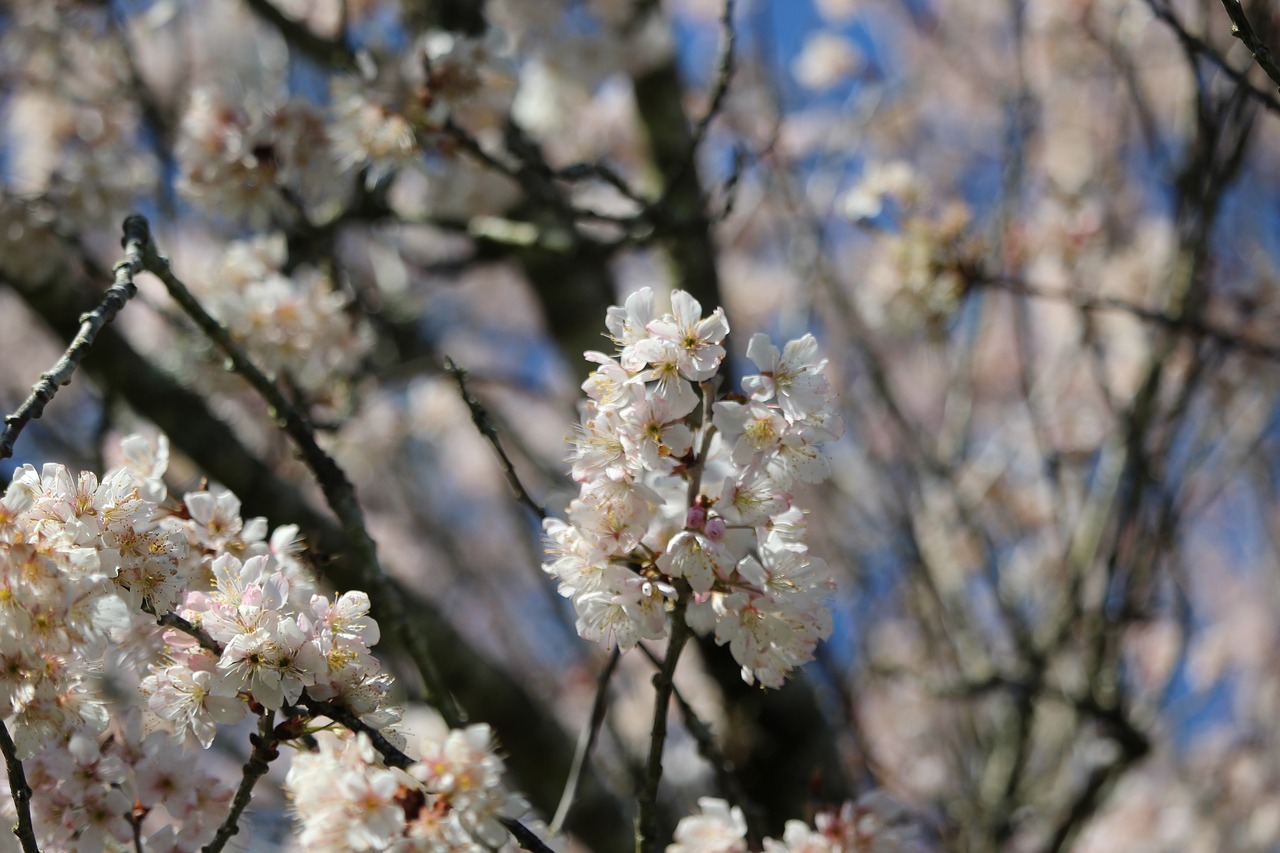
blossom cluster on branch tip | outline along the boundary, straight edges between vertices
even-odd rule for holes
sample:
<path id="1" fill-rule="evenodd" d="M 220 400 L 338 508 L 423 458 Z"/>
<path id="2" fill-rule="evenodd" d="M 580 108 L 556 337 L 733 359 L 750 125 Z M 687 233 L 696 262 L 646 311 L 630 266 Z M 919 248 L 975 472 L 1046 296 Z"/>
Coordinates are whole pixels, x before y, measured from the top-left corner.
<path id="1" fill-rule="evenodd" d="M 303 828 L 298 842 L 309 851 L 444 851 L 460 853 L 482 853 L 489 850 L 517 850 L 502 821 L 519 818 L 529 809 L 526 802 L 503 786 L 504 765 L 495 753 L 489 726 L 480 724 L 450 731 L 438 717 L 426 722 L 419 737 L 408 740 L 407 748 L 418 753 L 419 759 L 402 770 L 381 763 L 367 736 L 343 730 L 317 733 L 318 750 L 296 756 L 285 783 Z"/>
<path id="2" fill-rule="evenodd" d="M 517 90 L 517 77 L 506 37 L 492 28 L 481 38 L 437 30 L 426 32 L 401 56 L 363 54 L 360 73 L 333 77 L 330 87 L 331 109 L 322 109 L 303 97 L 252 93 L 233 93 L 210 87 L 196 89 L 186 105 L 174 151 L 179 168 L 178 189 L 185 197 L 207 211 L 260 226 L 269 223 L 272 214 L 295 216 L 301 211 L 317 222 L 336 216 L 345 198 L 345 175 L 363 173 L 368 189 L 402 168 L 426 168 L 422 157 L 429 147 L 449 151 L 440 132 L 450 121 L 485 139 L 500 132 Z"/>
<path id="3" fill-rule="evenodd" d="M 813 826 L 799 820 L 787 820 L 782 839 L 765 838 L 763 842 L 764 853 L 923 853 L 928 849 L 919 826 L 909 820 L 900 805 L 878 790 L 834 808 L 819 811 L 814 817 Z M 681 818 L 675 832 L 674 843 L 667 847 L 667 853 L 748 853 L 747 824 L 741 809 L 716 798 L 700 798 L 699 803 L 701 813 Z"/>
<path id="4" fill-rule="evenodd" d="M 618 350 L 615 356 L 590 351 L 585 357 L 598 366 L 582 386 L 587 395 L 581 425 L 572 439 L 572 476 L 582 485 L 564 520 L 546 521 L 549 559 L 542 568 L 558 579 L 560 593 L 574 600 L 579 634 L 610 648 L 666 637 L 678 602 L 690 627 L 729 645 L 746 681 L 777 688 L 795 667 L 811 659 L 816 643 L 830 634 L 832 618 L 822 598 L 832 583 L 823 561 L 810 555 L 805 539 L 805 513 L 793 502 L 796 482 L 818 483 L 831 473 L 821 447 L 844 432 L 812 334 L 788 342 L 780 352 L 765 334 L 753 335 L 746 352 L 760 372 L 743 379 L 743 394 L 713 399 L 729 327 L 721 308 L 704 318 L 699 302 L 683 290 L 671 294 L 671 313 L 657 315 L 652 290 L 645 288 L 609 311 L 605 322 Z"/>
<path id="5" fill-rule="evenodd" d="M 285 741 L 317 729 L 318 752 L 297 757 L 288 781 L 308 849 L 382 850 L 393 837 L 402 850 L 486 850 L 508 842 L 503 820 L 522 816 L 528 806 L 502 786 L 503 767 L 485 725 L 450 732 L 437 718 L 412 740 L 396 727 L 401 711 L 386 704 L 391 682 L 370 650 L 380 637 L 365 593 L 351 590 L 331 599 L 318 593 L 300 558 L 301 544 L 293 525 L 270 532 L 264 518 L 242 519 L 240 501 L 229 491 L 205 489 L 170 499 L 163 478 L 168 462 L 167 444 L 130 436 L 121 443 L 125 464 L 99 477 L 53 464 L 20 467 L 0 502 L 0 713 L 28 770 L 37 839 L 46 851 L 120 849 L 143 837 L 149 851 L 192 853 L 210 840 L 227 813 L 233 792 L 184 757 L 188 732 L 207 749 L 221 724 L 277 710 L 289 717 L 271 735 Z M 408 745 L 421 759 L 403 771 L 386 769 L 366 735 L 336 734 L 298 705 L 310 699 L 338 707 L 397 748 Z M 109 649 L 126 654 L 147 673 L 137 679 L 139 706 L 108 705 L 97 685 Z M 157 619 L 182 627 L 157 631 Z"/>
<path id="6" fill-rule="evenodd" d="M 82 731 L 72 735 L 63 743 L 43 749 L 27 763 L 27 777 L 35 793 L 31 803 L 43 850 L 95 851 L 133 847 L 135 825 L 140 825 L 152 811 L 161 807 L 171 822 L 144 834 L 148 853 L 193 853 L 210 840 L 224 817 L 233 795 L 232 788 L 191 762 L 181 743 L 164 730 L 143 733 L 140 713 L 120 714 L 105 738 Z"/>
<path id="7" fill-rule="evenodd" d="M 352 314 L 350 301 L 327 275 L 313 266 L 299 266 L 286 273 L 288 253 L 284 234 L 278 233 L 231 242 L 205 279 L 193 282 L 193 290 L 202 303 L 261 369 L 303 392 L 310 403 L 326 413 L 342 412 L 349 406 L 348 391 L 352 377 L 357 375 L 373 345 L 372 330 Z M 220 369 L 202 373 L 203 381 L 231 385 L 239 381 Z M 207 351 L 198 346 L 186 351 L 195 362 L 207 364 Z"/>
<path id="8" fill-rule="evenodd" d="M 163 437 L 156 448 L 135 434 L 123 440 L 124 464 L 99 478 L 88 470 L 76 476 L 62 465 L 20 466 L 0 503 L 0 713 L 13 736 L 15 751 L 27 764 L 37 839 L 48 850 L 99 850 L 145 837 L 151 850 L 195 850 L 212 837 L 233 793 L 183 758 L 183 733 L 191 728 L 207 746 L 212 738 L 214 707 L 223 719 L 242 716 L 251 692 L 213 691 L 226 676 L 215 656 L 202 676 L 166 664 L 165 636 L 155 629 L 156 617 L 186 607 L 203 594 L 210 565 L 234 552 L 272 562 L 278 575 L 305 578 L 295 556 L 297 528 L 281 528 L 268 541 L 265 520 L 242 521 L 237 500 L 227 492 L 191 492 L 180 502 L 169 500 L 163 479 L 169 452 Z M 106 703 L 98 682 L 107 653 L 120 651 L 157 668 L 140 686 L 145 690 L 157 671 L 168 671 L 170 681 L 195 685 L 202 698 L 193 709 L 152 701 L 151 713 Z M 168 635 L 175 648 L 188 643 L 185 635 Z M 165 818 L 146 822 L 153 812 Z"/>

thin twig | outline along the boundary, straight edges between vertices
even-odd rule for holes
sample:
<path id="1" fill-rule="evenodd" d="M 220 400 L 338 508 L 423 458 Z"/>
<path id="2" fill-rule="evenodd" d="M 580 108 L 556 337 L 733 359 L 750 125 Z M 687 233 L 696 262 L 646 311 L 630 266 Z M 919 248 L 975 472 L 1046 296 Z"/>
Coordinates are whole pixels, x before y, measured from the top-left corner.
<path id="1" fill-rule="evenodd" d="M 499 435 L 482 403 L 468 390 L 466 383 L 466 371 L 455 363 L 450 357 L 445 356 L 444 363 L 445 370 L 453 377 L 457 384 L 461 398 L 468 408 L 473 422 L 480 433 L 491 445 L 501 461 L 505 476 L 517 500 L 543 521 L 548 517 L 545 508 L 535 501 L 523 484 L 509 456 L 502 445 Z"/>
<path id="2" fill-rule="evenodd" d="M 244 767 L 240 784 L 227 815 L 215 834 L 214 839 L 202 849 L 204 853 L 219 853 L 230 839 L 240 831 L 238 820 L 252 799 L 252 793 L 257 781 L 269 771 L 271 762 L 278 757 L 277 739 L 274 733 L 274 711 L 266 710 L 260 717 L 257 735 L 251 736 L 252 750 L 249 758 Z"/>
<path id="3" fill-rule="evenodd" d="M 618 193 L 644 210 L 650 208 L 654 202 L 639 194 L 612 166 L 605 162 L 580 162 L 556 171 L 555 176 L 563 181 L 575 182 L 587 179 L 597 179 L 614 188 Z"/>
<path id="4" fill-rule="evenodd" d="M 699 120 L 694 131 L 690 155 L 690 160 L 694 157 L 704 138 L 713 119 L 721 112 L 735 68 L 735 51 L 736 33 L 733 23 L 733 17 L 736 4 L 735 0 L 726 0 L 720 21 L 721 31 L 721 41 L 711 99 L 706 111 Z"/>
<path id="5" fill-rule="evenodd" d="M 369 533 L 353 485 L 337 462 L 319 446 L 313 426 L 276 384 L 259 369 L 221 323 L 208 314 L 182 281 L 173 274 L 168 259 L 160 255 L 151 238 L 145 218 L 135 215 L 125 222 L 142 223 L 144 268 L 162 281 L 170 294 L 200 329 L 227 357 L 234 371 L 247 381 L 268 405 L 278 425 L 295 443 L 304 461 L 315 477 L 331 509 L 338 518 L 354 552 L 365 589 L 377 597 L 378 603 L 389 616 L 388 624 L 391 634 L 410 654 L 423 680 L 428 699 L 439 711 L 451 728 L 465 724 L 465 717 L 444 684 L 421 632 L 412 630 L 401 598 L 381 567 L 375 543 Z"/>
<path id="6" fill-rule="evenodd" d="M 733 18 L 736 0 L 725 0 L 720 21 L 721 37 L 711 97 L 707 109 L 696 123 L 685 155 L 676 170 L 666 182 L 663 194 L 653 206 L 660 209 L 665 207 L 687 173 L 694 165 L 699 150 L 715 117 L 722 111 L 729 87 L 735 68 L 735 55 L 736 31 L 733 24 Z"/>
<path id="7" fill-rule="evenodd" d="M 561 831 L 573 802 L 583 769 L 592 750 L 604 721 L 608 703 L 608 686 L 621 655 L 620 650 L 615 648 L 598 677 L 590 718 L 580 737 L 571 768 L 558 806 L 550 826 L 551 833 L 556 834 Z"/>
<path id="8" fill-rule="evenodd" d="M 144 605 L 144 610 L 156 616 L 156 620 L 159 625 L 177 630 L 197 640 L 201 647 L 217 656 L 221 656 L 223 649 L 206 631 L 173 612 L 167 612 L 163 614 L 155 614 Z"/>
<path id="9" fill-rule="evenodd" d="M 1257 36 L 1246 16 L 1239 0 L 1220 0 L 1232 22 L 1232 34 L 1243 43 L 1259 66 L 1276 85 L 1280 88 L 1280 69 L 1270 51 Z"/>
<path id="10" fill-rule="evenodd" d="M 1245 90 L 1247 94 L 1264 105 L 1273 113 L 1280 113 L 1280 100 L 1274 95 L 1256 87 L 1248 81 L 1246 74 L 1232 67 L 1214 47 L 1188 31 L 1170 7 L 1155 0 L 1146 0 L 1147 5 L 1155 16 L 1171 28 L 1187 52 L 1205 58 L 1222 71 L 1234 82 Z M 1232 0 L 1223 0 L 1224 5 Z"/>
<path id="11" fill-rule="evenodd" d="M 30 807 L 32 791 L 26 778 L 22 762 L 17 756 L 16 747 L 5 724 L 0 720 L 0 750 L 3 754 L 6 764 L 11 795 L 17 814 L 17 822 L 12 831 L 20 842 L 24 853 L 39 853 L 39 849 L 35 836 Z"/>
<path id="12" fill-rule="evenodd" d="M 96 308 L 81 317 L 79 331 L 58 362 L 41 376 L 28 397 L 15 412 L 4 419 L 4 429 L 0 436 L 0 459 L 11 457 L 17 438 L 29 421 L 40 417 L 59 387 L 69 384 L 76 368 L 94 342 L 101 329 L 115 317 L 124 306 L 138 292 L 133 279 L 143 268 L 143 246 L 149 238 L 145 218 L 131 217 L 125 220 L 122 244 L 126 257 L 114 267 L 114 282 Z"/>
<path id="13" fill-rule="evenodd" d="M 519 821 L 511 818 L 504 818 L 500 821 L 511 833 L 521 847 L 533 853 L 553 853 L 555 852 L 531 830 Z"/>
<path id="14" fill-rule="evenodd" d="M 732 804 L 742 808 L 748 828 L 748 843 L 751 849 L 758 849 L 765 835 L 761 822 L 764 817 L 763 809 L 747 793 L 737 776 L 732 772 L 730 763 L 721 750 L 710 727 L 700 718 L 678 688 L 673 688 L 672 695 L 680 709 L 685 726 L 697 744 L 699 755 L 710 765 L 719 787 Z M 661 667 L 662 661 L 646 646 L 640 643 L 639 648 L 656 667 Z"/>
<path id="15" fill-rule="evenodd" d="M 1280 345 L 1245 338 L 1236 332 L 1220 328 L 1193 317 L 1171 315 L 1116 298 L 1074 293 L 1067 290 L 1043 288 L 1018 279 L 1006 277 L 985 277 L 972 281 L 975 286 L 989 286 L 1031 297 L 1065 302 L 1083 312 L 1112 311 L 1122 312 L 1175 333 L 1207 338 L 1227 349 L 1274 361 L 1280 361 Z"/>
<path id="16" fill-rule="evenodd" d="M 681 581 L 680 595 L 671 618 L 672 628 L 666 654 L 658 673 L 653 678 L 655 693 L 652 727 L 643 787 L 638 798 L 638 812 L 636 822 L 636 853 L 656 853 L 661 847 L 658 836 L 657 794 L 663 770 L 663 754 L 667 731 L 668 706 L 674 687 L 674 676 L 679 657 L 691 633 L 684 616 L 685 608 L 692 591 Z"/>
<path id="17" fill-rule="evenodd" d="M 131 825 L 132 833 L 132 837 L 135 853 L 146 853 L 141 828 L 145 813 L 135 808 L 128 818 Z"/>

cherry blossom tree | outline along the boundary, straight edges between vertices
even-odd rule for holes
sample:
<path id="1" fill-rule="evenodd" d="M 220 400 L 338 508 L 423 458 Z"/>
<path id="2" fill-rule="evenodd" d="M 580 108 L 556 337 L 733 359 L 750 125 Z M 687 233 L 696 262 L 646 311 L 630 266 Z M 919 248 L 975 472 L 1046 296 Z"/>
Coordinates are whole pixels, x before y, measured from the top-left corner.
<path id="1" fill-rule="evenodd" d="M 754 0 L 205 0 L 14 0 L 0 14 L 5 100 L 0 256 L 0 671 L 3 849 L 30 851 L 358 850 L 917 851 L 1270 850 L 1280 844 L 1277 489 L 1276 193 L 1280 20 L 1265 4 L 1223 0 Z"/>

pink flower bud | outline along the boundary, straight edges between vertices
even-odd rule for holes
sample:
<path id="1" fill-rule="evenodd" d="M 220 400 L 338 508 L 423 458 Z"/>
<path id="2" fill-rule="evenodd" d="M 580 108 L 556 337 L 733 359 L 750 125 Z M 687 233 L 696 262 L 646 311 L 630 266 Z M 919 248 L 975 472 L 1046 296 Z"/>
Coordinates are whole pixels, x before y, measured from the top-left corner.
<path id="1" fill-rule="evenodd" d="M 686 517 L 686 529 L 691 530 L 697 530 L 702 529 L 706 522 L 708 513 L 706 508 L 700 505 L 696 505 L 689 508 Z"/>
<path id="2" fill-rule="evenodd" d="M 727 527 L 723 518 L 717 515 L 706 520 L 704 532 L 707 538 L 715 542 L 721 541 L 727 532 Z"/>

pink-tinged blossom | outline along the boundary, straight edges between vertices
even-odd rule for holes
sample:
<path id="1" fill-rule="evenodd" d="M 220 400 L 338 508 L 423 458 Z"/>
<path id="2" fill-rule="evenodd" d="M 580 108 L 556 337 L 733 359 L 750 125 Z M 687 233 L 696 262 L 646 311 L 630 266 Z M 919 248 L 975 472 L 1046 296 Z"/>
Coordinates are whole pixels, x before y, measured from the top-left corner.
<path id="1" fill-rule="evenodd" d="M 400 168 L 419 163 L 422 151 L 412 124 L 390 97 L 376 93 L 365 81 L 349 78 L 336 80 L 331 86 L 334 120 L 331 129 L 333 147 L 339 166 L 353 172 L 363 168 L 366 172 L 366 186 L 372 187 L 380 180 Z"/>
<path id="2" fill-rule="evenodd" d="M 571 474 L 577 482 L 585 483 L 603 476 L 613 480 L 632 479 L 635 475 L 634 467 L 639 468 L 627 454 L 627 448 L 622 439 L 622 423 L 616 411 L 601 411 L 583 422 L 571 438 Z"/>
<path id="3" fill-rule="evenodd" d="M 211 550 L 220 551 L 241 540 L 245 530 L 245 523 L 240 516 L 241 500 L 229 491 L 224 490 L 216 493 L 207 491 L 186 494 L 183 500 L 190 514 L 193 524 L 188 528 L 194 536 L 197 543 Z"/>
<path id="4" fill-rule="evenodd" d="M 404 812 L 395 799 L 406 777 L 387 768 L 375 766 L 376 755 L 367 736 L 323 731 L 315 735 L 317 750 L 296 755 L 286 778 L 286 786 L 302 829 L 298 840 L 307 850 L 321 851 L 359 851 L 388 849 L 403 834 Z"/>
<path id="5" fill-rule="evenodd" d="M 647 392 L 655 399 L 663 401 L 674 416 L 683 418 L 698 407 L 699 399 L 681 366 L 686 354 L 680 346 L 669 340 L 651 338 L 637 343 L 636 352 L 650 366 L 633 376 L 633 382 L 656 383 Z"/>
<path id="6" fill-rule="evenodd" d="M 652 399 L 641 399 L 627 409 L 622 417 L 621 436 L 631 458 L 638 458 L 646 470 L 660 471 L 674 466 L 675 461 L 686 455 L 692 449 L 693 435 L 689 427 L 678 420 L 684 416 L 675 414 L 666 398 L 656 397 Z"/>
<path id="7" fill-rule="evenodd" d="M 645 287 L 630 295 L 622 306 L 613 306 L 608 309 L 605 322 L 610 336 L 619 349 L 622 366 L 629 371 L 633 371 L 643 366 L 646 360 L 636 352 L 636 345 L 650 337 L 648 326 L 655 318 L 654 295 L 651 288 Z"/>
<path id="8" fill-rule="evenodd" d="M 607 480 L 594 484 L 589 491 L 584 489 L 582 496 L 569 506 L 570 521 L 581 530 L 584 537 L 599 553 L 610 556 L 625 555 L 638 546 L 646 531 L 652 514 L 651 504 L 647 497 L 622 483 Z"/>
<path id="9" fill-rule="evenodd" d="M 124 459 L 125 468 L 138 485 L 139 494 L 143 499 L 152 503 L 161 503 L 167 496 L 167 490 L 163 478 L 169 464 L 169 444 L 166 436 L 161 434 L 154 445 L 141 435 L 132 434 L 121 440 L 121 453 Z"/>
<path id="10" fill-rule="evenodd" d="M 714 376 L 726 352 L 720 344 L 730 330 L 722 308 L 717 308 L 705 319 L 701 317 L 701 305 L 693 296 L 684 291 L 674 291 L 671 296 L 672 314 L 648 323 L 647 330 L 656 338 L 673 343 L 677 347 L 679 368 L 682 375 L 693 381 L 704 381 Z"/>
<path id="11" fill-rule="evenodd" d="M 221 677 L 211 657 L 205 668 L 192 669 L 185 665 L 176 663 L 166 667 L 156 669 L 142 682 L 142 690 L 147 697 L 149 709 L 159 717 L 173 722 L 179 732 L 191 731 L 205 749 L 212 744 L 218 724 L 230 724 L 240 721 L 247 713 L 247 708 L 235 695 L 221 695 L 214 689 Z"/>
<path id="12" fill-rule="evenodd" d="M 612 358 L 600 352 L 590 351 L 584 353 L 585 360 L 599 365 L 581 385 L 582 390 L 594 403 L 598 411 L 610 411 L 625 407 L 643 397 L 643 390 L 630 381 L 632 376 L 622 365 Z"/>
<path id="13" fill-rule="evenodd" d="M 844 853 L 844 848 L 834 839 L 828 837 L 799 820 L 790 820 L 785 823 L 783 838 L 779 841 L 771 838 L 764 840 L 764 853 Z"/>
<path id="14" fill-rule="evenodd" d="M 296 617 L 290 616 L 279 621 L 275 628 L 276 664 L 280 679 L 280 688 L 287 704 L 297 703 L 304 688 L 315 683 L 317 673 L 326 671 L 326 660 L 317 646 L 299 625 Z"/>
<path id="15" fill-rule="evenodd" d="M 392 678 L 385 673 L 377 672 L 375 659 L 370 666 L 364 667 L 352 663 L 317 677 L 315 686 L 308 688 L 308 694 L 319 700 L 332 702 L 349 710 L 367 725 L 377 729 L 383 729 L 399 721 L 402 710 L 387 703 L 392 686 Z M 394 739 L 392 733 L 388 732 L 387 737 Z"/>
<path id="16" fill-rule="evenodd" d="M 743 377 L 743 388 L 754 400 L 765 402 L 776 397 L 786 417 L 792 421 L 808 413 L 825 407 L 830 394 L 828 382 L 823 372 L 827 360 L 816 360 L 817 342 L 811 333 L 787 343 L 781 353 L 766 335 L 757 334 L 752 337 L 747 349 L 747 355 L 761 371 L 760 375 Z"/>
<path id="17" fill-rule="evenodd" d="M 735 559 L 723 546 L 704 535 L 693 531 L 683 531 L 672 539 L 667 550 L 657 561 L 657 567 L 671 577 L 684 577 L 696 593 L 704 593 L 709 591 L 717 579 L 725 579 L 733 571 Z"/>
<path id="18" fill-rule="evenodd" d="M 874 790 L 853 801 L 844 802 L 839 808 L 819 811 L 814 818 L 813 827 L 800 820 L 787 820 L 782 839 L 765 838 L 762 845 L 765 853 L 915 853 L 927 851 L 919 825 L 882 791 Z M 701 797 L 699 801 L 700 813 L 684 817 L 678 823 L 673 844 L 667 846 L 667 853 L 745 853 L 747 828 L 744 816 L 739 808 L 719 799 Z"/>
<path id="19" fill-rule="evenodd" d="M 359 591 L 349 591 L 337 597 L 331 604 L 326 596 L 313 595 L 311 599 L 311 610 L 316 620 L 317 627 L 342 642 L 372 647 L 380 640 L 380 632 L 377 622 L 369 615 L 370 601 L 366 593 Z"/>
<path id="20" fill-rule="evenodd" d="M 523 799 L 510 793 L 503 784 L 504 766 L 495 753 L 489 726 L 479 724 L 451 731 L 438 718 L 429 720 L 420 733 L 406 742 L 407 752 L 419 758 L 404 771 L 383 767 L 367 736 L 327 730 L 316 734 L 316 751 L 296 756 L 285 783 L 301 827 L 300 842 L 311 851 L 460 850 L 498 849 L 509 840 L 503 821 L 521 817 L 528 807 Z M 408 814 L 402 803 L 410 796 L 420 796 L 421 807 Z"/>
<path id="21" fill-rule="evenodd" d="M 697 301 L 679 290 L 672 295 L 672 312 L 654 320 L 653 293 L 645 289 L 610 311 L 606 322 L 618 349 L 617 360 L 596 352 L 587 357 L 599 367 L 582 386 L 590 398 L 571 461 L 580 492 L 567 508 L 567 521 L 546 521 L 547 559 L 542 569 L 558 579 L 560 593 L 573 599 L 579 635 L 608 647 L 629 648 L 641 640 L 667 637 L 678 597 L 687 594 L 683 617 L 697 633 L 715 632 L 718 641 L 729 645 L 747 681 L 778 687 L 793 668 L 810 659 L 816 643 L 830 633 L 826 564 L 809 557 L 803 538 L 803 512 L 792 506 L 794 481 L 817 482 L 830 472 L 820 443 L 836 439 L 841 431 L 812 337 L 800 338 L 780 353 L 761 335 L 751 349 L 763 371 L 749 388 L 755 396 L 713 403 L 711 423 L 691 416 L 702 402 L 692 383 L 714 376 L 725 353 L 721 343 L 729 330 L 720 308 L 704 319 Z"/>
<path id="22" fill-rule="evenodd" d="M 745 404 L 729 401 L 714 403 L 713 412 L 713 421 L 723 440 L 731 446 L 730 457 L 735 464 L 749 468 L 757 464 L 765 457 L 778 451 L 783 444 L 788 425 L 785 420 L 777 411 L 759 403 L 751 402 Z"/>
<path id="23" fill-rule="evenodd" d="M 698 800 L 701 814 L 681 818 L 674 833 L 674 843 L 666 847 L 666 853 L 745 853 L 748 849 L 746 838 L 747 828 L 744 813 L 736 806 L 731 807 L 725 800 L 704 797 Z"/>
<path id="24" fill-rule="evenodd" d="M 666 630 L 666 598 L 663 587 L 648 582 L 637 576 L 624 576 L 619 572 L 613 576 L 613 588 L 606 587 L 579 595 L 574 601 L 578 613 L 577 630 L 582 637 L 598 643 L 606 650 L 612 650 L 616 646 L 624 650 L 632 648 L 642 639 L 655 640 L 663 638 Z"/>
<path id="25" fill-rule="evenodd" d="M 529 807 L 524 800 L 508 792 L 501 782 L 504 770 L 501 760 L 496 756 L 490 728 L 482 723 L 452 730 L 442 738 L 437 734 L 419 739 L 420 760 L 408 769 L 409 774 L 419 780 L 429 797 L 443 799 L 448 805 L 447 820 L 476 842 L 490 848 L 500 847 L 509 836 L 502 820 L 520 818 Z"/>
<path id="26" fill-rule="evenodd" d="M 275 638 L 265 630 L 260 629 L 234 636 L 227 644 L 217 666 L 224 677 L 216 683 L 224 696 L 231 696 L 240 691 L 250 693 L 259 703 L 270 709 L 279 709 L 284 703 L 284 694 L 280 664 L 280 648 Z"/>

